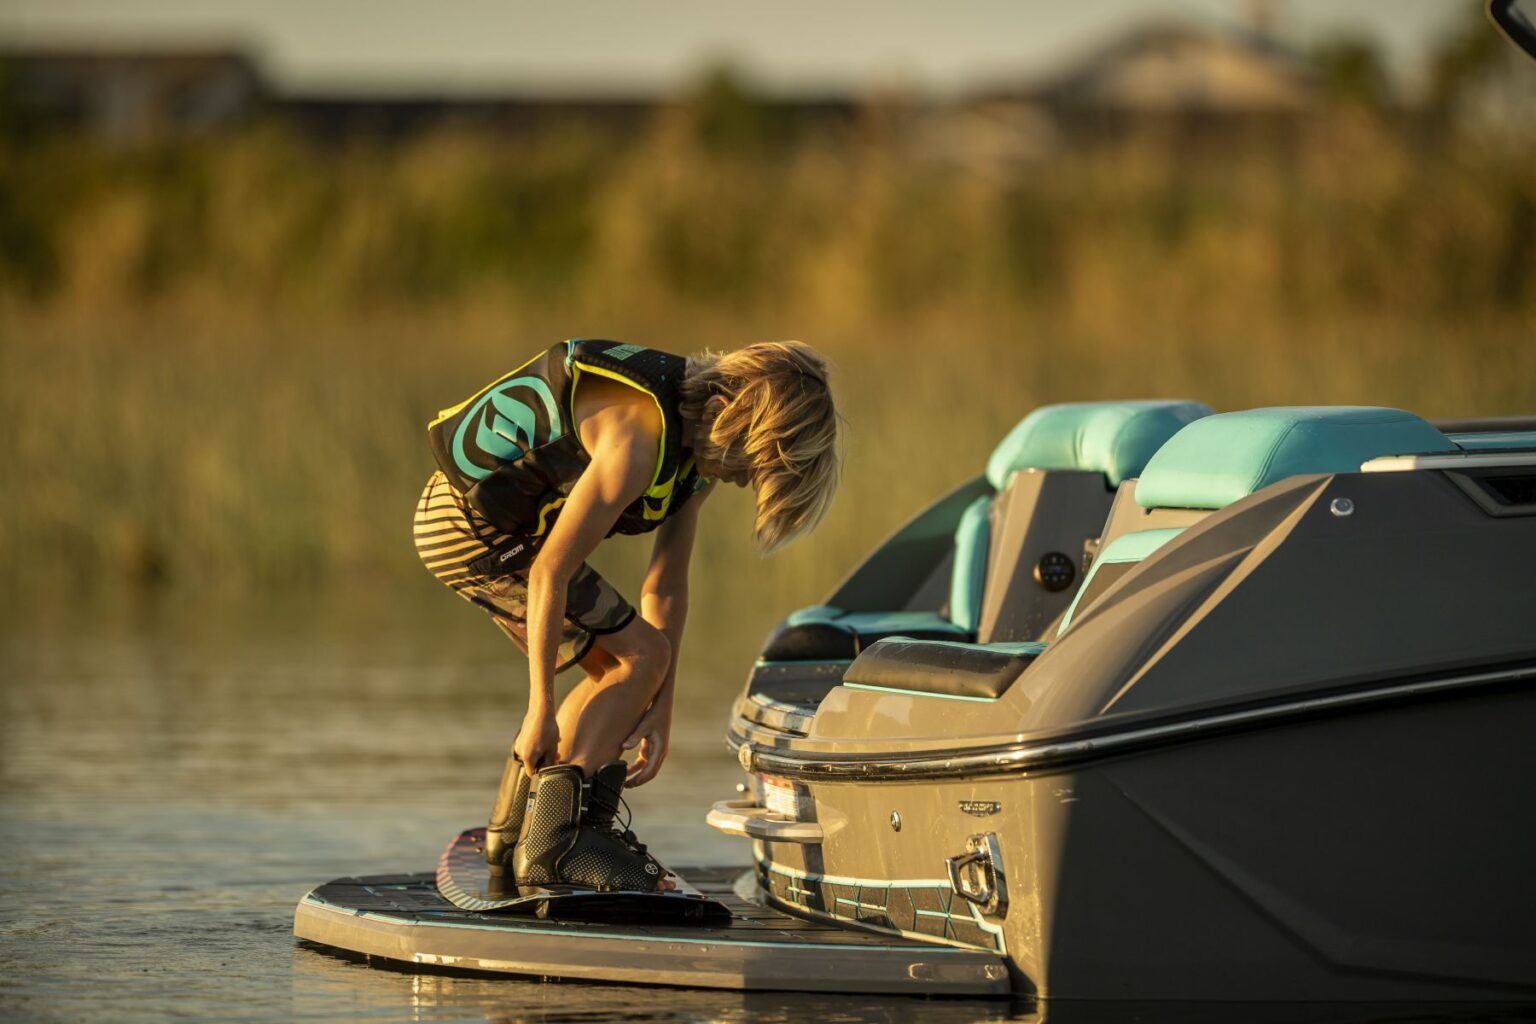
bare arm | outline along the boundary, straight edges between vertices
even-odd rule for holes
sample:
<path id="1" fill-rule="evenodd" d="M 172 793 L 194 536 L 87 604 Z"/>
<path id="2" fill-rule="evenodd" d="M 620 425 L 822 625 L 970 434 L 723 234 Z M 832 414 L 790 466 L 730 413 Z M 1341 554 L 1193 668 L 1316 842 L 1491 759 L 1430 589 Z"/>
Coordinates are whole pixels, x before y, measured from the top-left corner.
<path id="1" fill-rule="evenodd" d="M 640 785 L 654 777 L 660 768 L 668 747 L 675 682 L 688 607 L 688 573 L 700 509 L 709 491 L 697 495 L 674 517 L 664 522 L 657 532 L 649 568 L 642 588 L 641 616 L 668 638 L 671 650 L 671 659 L 659 690 L 649 709 L 625 744 L 626 749 L 640 746 L 629 776 L 629 785 Z"/>
<path id="2" fill-rule="evenodd" d="M 625 507 L 645 492 L 654 470 L 659 429 L 654 408 L 619 402 L 592 415 L 582 422 L 582 439 L 591 455 L 591 462 L 578 479 L 528 574 L 527 634 L 531 681 L 528 711 L 513 749 L 525 764 L 535 768 L 554 761 L 559 739 L 555 719 L 553 686 L 569 579 L 610 531 Z"/>

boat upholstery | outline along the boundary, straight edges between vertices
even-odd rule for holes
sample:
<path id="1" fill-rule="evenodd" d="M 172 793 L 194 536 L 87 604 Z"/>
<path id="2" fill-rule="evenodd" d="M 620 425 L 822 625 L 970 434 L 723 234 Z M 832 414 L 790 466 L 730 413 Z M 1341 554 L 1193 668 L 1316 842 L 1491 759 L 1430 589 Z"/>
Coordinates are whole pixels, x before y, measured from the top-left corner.
<path id="1" fill-rule="evenodd" d="M 1024 469 L 1054 469 L 1089 470 L 1103 473 L 1110 488 L 1116 487 L 1124 480 L 1138 475 L 1156 451 L 1187 424 L 1213 414 L 1205 404 L 1179 400 L 1066 403 L 1041 407 L 1022 419 L 995 449 L 987 464 L 987 478 L 995 489 L 1003 490 L 1011 473 Z"/>
<path id="2" fill-rule="evenodd" d="M 763 661 L 853 659 L 867 646 L 887 636 L 902 635 L 933 639 L 967 639 L 969 632 L 938 612 L 922 611 L 850 612 L 831 606 L 819 605 L 800 609 L 788 616 L 771 634 L 761 653 Z"/>
<path id="3" fill-rule="evenodd" d="M 900 637 L 892 637 L 877 642 L 861 653 L 844 675 L 843 684 L 855 688 L 892 690 L 977 699 L 997 699 L 1047 645 L 1041 641 L 981 645 Z"/>
<path id="4" fill-rule="evenodd" d="M 852 610 L 827 603 L 797 610 L 775 627 L 761 653 L 764 660 L 853 658 L 867 646 L 887 636 L 901 635 L 922 639 L 975 640 L 982 616 L 994 535 L 994 511 L 997 495 L 1016 473 L 1032 470 L 1102 473 L 1106 491 L 1139 472 L 1156 447 L 1191 422 L 1212 413 L 1204 404 L 1184 401 L 1126 401 L 1059 404 L 1036 409 L 1011 430 L 988 460 L 986 478 L 991 488 L 964 507 L 955 526 L 947 600 L 942 608 L 878 610 Z M 1095 521 L 1085 529 L 1084 536 L 1096 536 L 1103 524 Z"/>
<path id="5" fill-rule="evenodd" d="M 880 640 L 865 648 L 844 674 L 843 683 L 857 688 L 897 690 L 930 694 L 994 699 L 1001 696 L 1008 687 L 1049 644 L 1043 641 L 983 644 L 897 636 Z M 1063 620 L 1061 630 L 1067 629 L 1080 604 L 1089 604 L 1121 576 L 1184 531 L 1184 527 L 1135 531 L 1115 539 L 1100 553 Z"/>
<path id="6" fill-rule="evenodd" d="M 1221 414 L 1194 421 L 1169 440 L 1150 459 L 1138 481 L 1136 497 L 1142 508 L 1220 509 L 1279 480 L 1300 474 L 1358 472 L 1363 462 L 1380 456 L 1458 451 L 1455 443 L 1422 418 L 1403 410 L 1375 407 L 1276 407 Z"/>
<path id="7" fill-rule="evenodd" d="M 1207 416 L 1191 421 L 1153 455 L 1134 486 L 1135 502 L 1144 509 L 1218 509 L 1288 476 L 1329 472 L 1358 472 L 1362 462 L 1382 455 L 1457 450 L 1451 440 L 1421 418 L 1401 410 L 1364 407 L 1301 407 L 1263 409 Z M 965 664 L 986 664 L 998 673 L 1005 673 L 1016 645 L 945 642 L 923 646 L 912 640 L 893 647 L 889 641 L 872 645 L 845 674 L 845 680 L 927 693 L 950 693 L 943 682 L 944 672 L 966 675 Z M 1108 537 L 1055 632 L 1061 636 L 1078 616 L 1135 567 L 1185 531 L 1186 525 L 1138 530 Z M 1015 664 L 1015 676 L 1047 645 L 1040 642 L 1029 657 Z M 1011 681 L 998 678 L 988 684 L 999 696 Z M 912 657 L 915 666 L 907 672 L 895 662 Z"/>
<path id="8" fill-rule="evenodd" d="M 967 633 L 975 634 L 980 618 L 991 539 L 990 516 L 991 496 L 983 496 L 975 500 L 963 513 L 955 535 L 955 559 L 949 598 L 949 620 Z"/>
<path id="9" fill-rule="evenodd" d="M 1459 451 L 1457 445 L 1437 428 L 1409 411 L 1378 407 L 1268 407 L 1215 415 L 1187 426 L 1154 455 L 1133 487 L 1136 505 L 1155 514 L 1176 509 L 1218 510 L 1288 476 L 1327 473 L 1357 473 L 1364 462 L 1387 455 Z M 1182 532 L 1182 528 L 1143 529 L 1119 535 L 1106 532 L 1106 544 L 1057 631 L 1057 635 L 1132 568 Z"/>

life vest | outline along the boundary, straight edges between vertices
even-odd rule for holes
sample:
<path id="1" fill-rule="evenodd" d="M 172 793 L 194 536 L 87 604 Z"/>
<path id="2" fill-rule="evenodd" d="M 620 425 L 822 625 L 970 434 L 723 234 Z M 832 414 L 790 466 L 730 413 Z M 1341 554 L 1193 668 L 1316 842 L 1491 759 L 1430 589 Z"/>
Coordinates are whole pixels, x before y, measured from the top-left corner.
<path id="1" fill-rule="evenodd" d="M 705 482 L 696 473 L 691 455 L 682 457 L 683 426 L 678 404 L 686 359 L 657 350 L 605 340 L 574 339 L 554 345 L 459 404 L 440 412 L 427 428 L 435 459 L 447 478 L 492 525 L 502 532 L 541 540 L 551 528 L 574 483 L 591 461 L 575 428 L 574 393 L 583 376 L 590 374 L 617 380 L 641 390 L 656 402 L 663 421 L 655 472 L 643 495 L 624 509 L 609 535 L 646 533 L 677 512 Z"/>

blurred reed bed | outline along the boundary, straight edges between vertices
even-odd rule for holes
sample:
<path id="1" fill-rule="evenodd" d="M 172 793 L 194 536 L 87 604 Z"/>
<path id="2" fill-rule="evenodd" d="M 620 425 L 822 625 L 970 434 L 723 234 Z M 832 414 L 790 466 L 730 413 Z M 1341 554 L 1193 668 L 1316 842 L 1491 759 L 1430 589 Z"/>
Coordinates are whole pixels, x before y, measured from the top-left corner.
<path id="1" fill-rule="evenodd" d="M 831 518 L 816 534 L 766 562 L 751 549 L 748 494 L 717 497 L 698 545 L 694 620 L 755 635 L 788 607 L 818 598 L 877 539 L 928 500 L 979 470 L 1001 433 L 1038 403 L 1097 398 L 1187 395 L 1227 409 L 1264 404 L 1351 402 L 1401 405 L 1432 416 L 1536 411 L 1536 142 L 1528 137 L 1425 142 L 1357 110 L 1323 118 L 1282 143 L 1202 149 L 1156 134 L 1003 172 L 960 167 L 915 150 L 887 117 L 869 117 L 844 133 L 790 137 L 769 128 L 722 145 L 681 107 L 627 142 L 577 128 L 514 143 L 449 131 L 394 146 L 321 147 L 272 124 L 224 138 L 119 152 L 63 137 L 0 149 L 0 409 L 8 428 L 0 459 L 9 498 L 0 507 L 0 593 L 70 597 L 93 591 L 156 587 L 211 594 L 329 588 L 427 594 L 436 586 L 414 562 L 408 519 L 429 465 L 424 421 L 539 348 L 567 336 L 618 336 L 683 352 L 776 337 L 803 337 L 832 356 L 849 428 L 843 487 Z M 601 554 L 600 565 L 633 589 L 647 542 L 626 541 Z"/>

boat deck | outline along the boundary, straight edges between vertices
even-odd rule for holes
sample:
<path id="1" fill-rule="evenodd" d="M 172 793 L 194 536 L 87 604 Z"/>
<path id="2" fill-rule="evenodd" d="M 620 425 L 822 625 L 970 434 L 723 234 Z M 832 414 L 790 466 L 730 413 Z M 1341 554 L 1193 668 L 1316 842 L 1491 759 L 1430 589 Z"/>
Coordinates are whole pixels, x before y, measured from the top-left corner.
<path id="1" fill-rule="evenodd" d="M 461 910 L 439 895 L 433 873 L 342 878 L 318 887 L 301 900 L 295 912 L 294 935 L 309 942 L 406 964 L 547 978 L 729 989 L 965 995 L 1009 995 L 1009 973 L 1003 960 L 994 954 L 806 921 L 741 898 L 733 887 L 741 868 L 685 868 L 677 872 L 701 893 L 723 903 L 732 913 L 728 923 L 591 922 Z"/>

